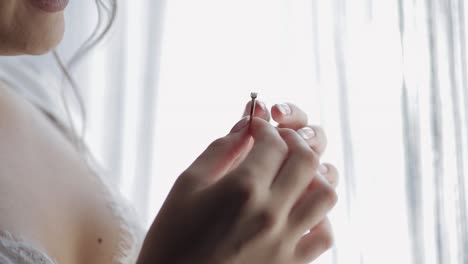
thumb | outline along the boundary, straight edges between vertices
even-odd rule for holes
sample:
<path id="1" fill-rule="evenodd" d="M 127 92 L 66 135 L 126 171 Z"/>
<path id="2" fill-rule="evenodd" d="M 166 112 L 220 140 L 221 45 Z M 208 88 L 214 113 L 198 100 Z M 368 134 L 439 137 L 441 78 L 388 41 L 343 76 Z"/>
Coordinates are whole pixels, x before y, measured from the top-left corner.
<path id="1" fill-rule="evenodd" d="M 248 128 L 250 119 L 248 116 L 240 120 L 234 127 L 229 134 L 212 142 L 207 148 L 189 167 L 182 175 L 181 177 L 185 177 L 191 184 L 191 190 L 198 190 L 209 186 L 216 182 L 226 174 L 238 158 L 238 157 L 248 145 L 250 140 L 250 136 Z"/>

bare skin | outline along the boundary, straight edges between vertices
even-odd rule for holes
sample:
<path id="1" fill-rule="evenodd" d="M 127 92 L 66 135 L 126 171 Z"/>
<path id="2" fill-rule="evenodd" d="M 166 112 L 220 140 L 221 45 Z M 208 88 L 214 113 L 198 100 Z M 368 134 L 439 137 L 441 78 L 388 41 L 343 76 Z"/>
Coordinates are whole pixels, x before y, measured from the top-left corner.
<path id="1" fill-rule="evenodd" d="M 110 258 L 116 251 L 118 224 L 105 206 L 104 200 L 91 175 L 77 155 L 73 148 L 48 120 L 30 104 L 2 86 L 0 100 L 0 129 L 2 136 L 0 140 L 2 158 L 0 162 L 0 229 L 9 230 L 36 241 L 46 249 L 60 263 L 111 263 Z M 195 234 L 193 238 L 203 243 L 208 231 L 213 231 L 213 224 L 226 225 L 225 230 L 239 226 L 248 230 L 250 225 L 254 225 L 254 234 L 262 234 L 261 229 L 269 227 L 260 225 L 255 220 L 250 224 L 248 218 L 265 217 L 273 219 L 263 221 L 276 221 L 275 211 L 283 212 L 274 206 L 268 208 L 268 203 L 274 203 L 273 194 L 266 189 L 259 190 L 257 195 L 270 196 L 252 204 L 247 202 L 251 191 L 243 189 L 242 176 L 229 176 L 239 171 L 252 147 L 253 140 L 249 136 L 248 131 L 246 127 L 242 131 L 230 134 L 214 142 L 179 179 L 148 236 L 144 251 L 152 254 L 142 254 L 141 263 L 147 263 L 153 253 L 163 254 L 176 257 L 179 250 L 197 252 L 197 247 L 181 249 L 175 230 L 180 230 L 180 226 L 188 228 L 187 222 L 176 222 L 188 219 L 176 212 L 193 212 L 189 219 L 199 216 L 202 224 L 193 226 L 193 230 L 199 230 L 203 234 Z M 327 164 L 328 172 L 324 175 L 332 185 L 327 186 L 320 176 L 310 174 L 309 192 L 324 189 L 324 203 L 328 204 L 317 214 L 312 222 L 320 220 L 318 224 L 309 226 L 314 232 L 302 244 L 310 244 L 304 252 L 304 259 L 310 260 L 315 258 L 331 246 L 332 238 L 330 226 L 325 216 L 336 198 L 329 187 L 336 184 L 337 174 L 333 165 Z M 317 138 L 310 140 L 308 146 L 322 151 L 327 141 L 318 132 Z M 287 118 L 292 124 L 283 123 L 279 126 L 301 126 L 303 112 L 296 108 L 297 115 Z M 253 123 L 265 130 L 256 135 L 261 139 L 265 137 L 262 133 L 274 133 L 265 123 L 258 125 L 259 120 L 255 119 Z M 241 242 L 226 243 L 228 255 L 233 256 Z M 238 217 L 226 218 L 217 216 L 218 212 L 223 214 L 225 208 L 238 209 L 230 212 Z M 169 241 L 160 230 L 168 230 L 167 236 L 173 239 L 176 246 L 171 253 L 168 247 Z M 268 112 L 258 108 L 255 116 L 269 120 Z M 220 241 L 207 240 L 203 248 L 213 248 L 209 244 L 221 245 Z M 291 137 L 290 129 L 280 129 L 278 135 Z M 271 148 L 260 155 L 268 161 Z M 277 233 L 276 242 L 283 241 L 284 233 Z M 265 237 L 261 236 L 258 241 L 266 245 Z M 16 192 L 17 187 L 21 185 L 24 192 Z M 221 256 L 208 256 L 214 258 L 226 258 L 221 252 Z M 254 237 L 247 236 L 247 241 L 255 241 Z M 51 164 L 62 164 L 56 167 L 44 166 Z M 242 235 L 242 231 L 237 231 L 231 233 Z M 236 263 L 249 263 L 242 259 Z M 211 263 L 202 259 L 199 263 Z M 275 146 L 266 142 L 265 146 Z M 43 155 L 45 148 L 48 155 Z M 202 189 L 194 186 L 203 185 Z M 283 232 L 288 229 L 283 225 Z M 232 192 L 232 196 L 226 195 Z M 207 258 L 206 253 L 202 257 Z"/>
<path id="2" fill-rule="evenodd" d="M 335 205 L 337 197 L 333 188 L 337 181 L 337 170 L 330 164 L 325 165 L 328 171 L 324 177 L 318 174 L 320 156 L 327 141 L 323 138 L 316 140 L 324 133 L 316 127 L 317 138 L 305 140 L 294 130 L 288 127 L 302 126 L 301 122 L 307 119 L 303 112 L 291 104 L 296 112 L 295 119 L 276 116 L 276 118 L 287 122 L 280 123 L 280 128 L 276 129 L 261 118 L 253 118 L 251 125 L 216 141 L 180 176 L 148 234 L 139 263 L 279 263 L 310 263 L 334 244 L 329 221 L 325 218 L 328 211 Z M 258 114 L 268 120 L 266 112 Z M 309 234 L 303 235 L 306 230 L 310 230 Z"/>
<path id="3" fill-rule="evenodd" d="M 119 224 L 106 206 L 101 187 L 96 184 L 95 176 L 91 174 L 72 146 L 44 115 L 22 98 L 0 84 L 0 225 L 0 230 L 5 230 L 36 242 L 60 263 L 111 263 L 111 257 L 117 250 Z"/>
<path id="4" fill-rule="evenodd" d="M 0 3 L 0 55 L 42 54 L 54 48 L 62 39 L 64 31 L 64 16 L 63 11 L 51 13 L 43 11 L 33 7 L 28 0 L 2 0 Z"/>
<path id="5" fill-rule="evenodd" d="M 138 263 L 204 263 L 208 264 L 275 263 L 306 263 L 315 259 L 332 245 L 333 237 L 326 215 L 338 199 L 333 188 L 337 182 L 337 170 L 330 164 L 325 164 L 326 170 L 319 174 L 320 157 L 326 146 L 326 135 L 320 127 L 308 126 L 307 115 L 295 105 L 289 103 L 290 115 L 283 114 L 277 104 L 271 108 L 258 107 L 250 126 L 246 126 L 214 141 L 179 178 L 148 233 Z M 38 244 L 59 263 L 112 263 L 112 258 L 118 251 L 119 223 L 107 207 L 102 188 L 73 147 L 44 114 L 0 82 L 0 230 L 6 230 Z M 41 54 L 54 48 L 63 35 L 63 12 L 48 13 L 34 8 L 25 0 L 2 0 L 0 4 L 0 55 Z M 315 136 L 309 139 L 302 137 L 311 128 Z M 267 122 L 271 117 L 280 125 L 275 128 Z"/>

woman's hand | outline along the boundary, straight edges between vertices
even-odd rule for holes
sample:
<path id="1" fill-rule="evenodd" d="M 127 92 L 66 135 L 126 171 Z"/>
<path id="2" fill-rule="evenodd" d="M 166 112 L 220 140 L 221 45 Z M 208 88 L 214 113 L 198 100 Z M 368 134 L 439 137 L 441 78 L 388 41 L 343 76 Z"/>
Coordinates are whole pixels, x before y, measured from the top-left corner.
<path id="1" fill-rule="evenodd" d="M 278 124 L 278 128 L 287 128 L 292 129 L 298 132 L 315 152 L 321 157 L 325 150 L 327 145 L 327 138 L 325 132 L 321 127 L 314 125 L 308 125 L 308 116 L 302 109 L 291 103 L 274 104 L 271 108 L 271 115 L 266 106 L 262 101 L 257 100 L 257 106 L 255 109 L 254 116 L 270 121 L 270 115 Z M 319 168 L 321 175 L 325 177 L 329 183 L 335 187 L 338 183 L 338 173 L 336 168 L 332 164 L 324 163 Z M 233 162 L 230 169 L 234 169 L 243 161 L 253 145 L 253 139 L 242 145 L 239 151 L 235 162 Z M 250 100 L 246 105 L 242 117 L 246 117 L 250 114 L 251 102 Z"/>
<path id="2" fill-rule="evenodd" d="M 278 128 L 287 128 L 295 130 L 302 136 L 313 150 L 321 157 L 327 147 L 327 138 L 323 129 L 317 125 L 308 125 L 308 116 L 304 111 L 294 104 L 290 103 L 284 103 L 276 104 L 271 107 L 271 115 L 265 104 L 261 101 L 257 100 L 257 105 L 254 115 L 270 122 L 270 115 L 278 124 Z M 331 227 L 328 219 L 326 216 L 318 226 L 310 230 L 309 240 L 316 241 L 329 241 L 331 246 L 333 240 Z M 319 170 L 318 177 L 324 177 L 332 187 L 336 187 L 338 183 L 338 170 L 331 164 L 325 163 L 320 165 Z M 242 160 L 251 148 L 252 143 L 250 141 L 240 154 L 238 160 Z M 309 245 L 312 249 L 310 254 L 314 256 L 314 250 L 317 258 L 321 253 L 319 249 L 320 247 L 318 244 L 313 251 L 314 245 Z M 250 115 L 251 101 L 248 101 L 244 110 L 243 117 Z M 312 180 L 305 192 L 303 196 L 314 187 L 316 180 Z M 237 163 L 231 166 L 236 167 Z M 326 238 L 317 238 L 323 236 Z"/>
<path id="3" fill-rule="evenodd" d="M 239 131 L 233 131 L 227 136 L 217 140 L 179 177 L 149 232 L 143 247 L 138 263 L 280 263 L 308 263 L 329 248 L 332 242 L 331 232 L 326 215 L 336 202 L 336 194 L 331 185 L 318 175 L 319 165 L 319 154 L 294 130 L 287 128 L 275 128 L 261 118 L 254 118 L 250 126 L 246 126 Z M 246 157 L 241 160 L 237 158 L 252 140 L 253 144 Z M 330 179 L 336 177 L 334 168 L 327 166 Z M 243 123 L 248 124 L 248 118 L 244 118 Z M 304 235 L 307 230 L 311 231 Z"/>

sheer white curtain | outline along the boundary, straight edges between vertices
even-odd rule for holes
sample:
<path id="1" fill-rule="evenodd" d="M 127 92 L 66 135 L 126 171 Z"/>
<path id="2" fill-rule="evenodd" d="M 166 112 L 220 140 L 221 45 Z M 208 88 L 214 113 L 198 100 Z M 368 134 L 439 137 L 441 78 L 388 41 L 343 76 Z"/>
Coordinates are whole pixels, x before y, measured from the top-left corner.
<path id="1" fill-rule="evenodd" d="M 154 143 L 154 127 L 156 115 L 157 84 L 159 73 L 159 61 L 163 14 L 165 1 L 153 0 L 140 0 L 138 1 L 118 1 L 118 15 L 112 29 L 103 42 L 82 59 L 72 72 L 84 98 L 87 112 L 86 126 L 87 130 L 85 138 L 94 155 L 111 177 L 110 181 L 119 187 L 124 196 L 132 202 L 143 219 L 149 219 L 149 185 L 153 174 L 152 159 L 155 148 Z M 71 1 L 66 13 L 67 30 L 63 43 L 57 48 L 65 63 L 91 33 L 98 19 L 97 9 L 93 0 L 87 1 Z M 80 122 L 78 117 L 73 121 Z"/>
<path id="2" fill-rule="evenodd" d="M 227 1 L 207 0 L 173 0 L 169 1 L 137 0 L 121 2 L 119 20 L 109 38 L 77 72 L 78 80 L 85 89 L 89 115 L 88 141 L 98 157 L 113 173 L 124 194 L 132 200 L 148 223 L 152 220 L 176 178 L 212 140 L 225 134 L 240 117 L 250 92 L 256 90 L 268 105 L 285 101 L 296 103 L 309 113 L 311 123 L 322 125 L 328 134 L 329 144 L 324 160 L 335 163 L 341 172 L 341 182 L 338 188 L 340 200 L 331 215 L 336 237 L 336 247 L 315 263 L 361 263 L 468 264 L 468 252 L 466 202 L 468 151 L 468 96 L 466 60 L 466 10 L 463 0 L 403 0 L 385 1 L 363 0 L 248 0 Z"/>

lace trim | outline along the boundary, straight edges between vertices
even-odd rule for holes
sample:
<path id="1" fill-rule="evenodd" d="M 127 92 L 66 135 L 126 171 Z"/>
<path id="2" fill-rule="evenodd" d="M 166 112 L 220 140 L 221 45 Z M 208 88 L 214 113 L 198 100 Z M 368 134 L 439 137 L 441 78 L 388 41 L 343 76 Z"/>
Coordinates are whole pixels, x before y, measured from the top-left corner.
<path id="1" fill-rule="evenodd" d="M 145 234 L 144 230 L 138 219 L 136 210 L 114 189 L 110 187 L 110 185 L 103 176 L 105 173 L 103 168 L 99 167 L 95 160 L 90 155 L 89 160 L 90 170 L 96 174 L 96 179 L 99 180 L 105 192 L 103 195 L 107 198 L 107 204 L 113 215 L 120 220 L 120 234 L 119 251 L 115 258 L 116 263 L 121 264 L 127 264 L 136 263 L 138 257 L 142 246 Z"/>
<path id="2" fill-rule="evenodd" d="M 138 220 L 136 210 L 113 188 L 109 184 L 104 177 L 105 173 L 104 169 L 99 166 L 92 156 L 88 156 L 87 159 L 88 168 L 94 176 L 95 183 L 101 185 L 102 194 L 106 201 L 107 206 L 115 217 L 118 218 L 120 224 L 119 229 L 119 249 L 114 256 L 114 262 L 117 264 L 131 264 L 136 263 L 144 238 L 144 230 Z M 52 259 L 38 249 L 18 237 L 14 236 L 10 233 L 5 231 L 0 231 L 0 264 L 57 264 Z M 5 257 L 3 250 L 8 253 Z"/>
<path id="3" fill-rule="evenodd" d="M 23 240 L 18 237 L 14 236 L 10 233 L 5 231 L 0 231 L 0 263 L 5 264 L 56 264 L 56 262 L 50 258 L 50 257 L 43 253 L 43 251 Z"/>
<path id="4" fill-rule="evenodd" d="M 87 154 L 83 159 L 85 160 L 91 173 L 95 176 L 96 183 L 103 185 L 102 191 L 109 209 L 112 211 L 113 215 L 119 219 L 120 225 L 119 229 L 120 233 L 119 249 L 114 258 L 115 264 L 129 264 L 136 263 L 144 238 L 145 233 L 140 222 L 138 220 L 136 211 L 120 193 L 108 183 L 105 177 L 106 172 L 93 157 L 87 146 L 84 146 Z M 25 97 L 45 115 L 64 135 L 69 140 L 73 138 L 72 131 L 67 127 L 58 113 L 45 105 L 38 103 L 42 100 L 34 100 L 35 98 L 29 94 L 25 93 L 15 85 L 7 80 L 0 78 L 10 85 L 16 92 Z M 32 262 L 42 264 L 41 262 Z M 43 264 L 49 264 L 47 261 Z"/>
<path id="5" fill-rule="evenodd" d="M 115 194 L 111 190 L 106 188 L 109 192 L 107 198 L 113 197 L 116 199 L 109 199 L 108 206 L 112 212 L 120 221 L 119 231 L 120 235 L 118 252 L 114 256 L 114 262 L 118 264 L 132 264 L 136 263 L 138 257 L 141 249 L 144 237 L 144 231 L 138 223 L 135 216 L 137 214 L 132 206 L 125 206 L 129 203 L 120 196 Z M 25 240 L 13 235 L 6 231 L 0 231 L 0 264 L 58 264 L 52 258 L 45 254 L 45 250 L 40 249 Z"/>

